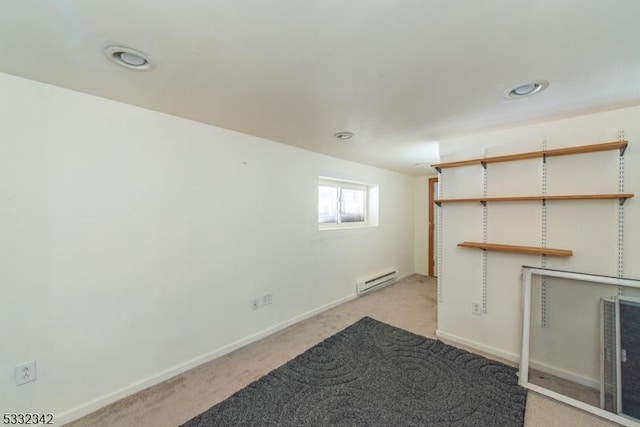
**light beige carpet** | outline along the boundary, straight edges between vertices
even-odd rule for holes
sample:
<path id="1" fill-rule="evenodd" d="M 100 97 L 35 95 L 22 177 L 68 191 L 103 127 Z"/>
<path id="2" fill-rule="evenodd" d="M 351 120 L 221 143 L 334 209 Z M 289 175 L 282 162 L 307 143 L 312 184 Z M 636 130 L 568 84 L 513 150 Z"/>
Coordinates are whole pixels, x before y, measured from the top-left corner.
<path id="1" fill-rule="evenodd" d="M 204 411 L 314 345 L 366 316 L 430 338 L 435 338 L 437 309 L 435 280 L 419 275 L 413 275 L 385 288 L 351 301 L 287 328 L 277 333 L 141 392 L 119 401 L 70 424 L 74 426 L 176 426 Z M 533 393 L 529 393 L 525 419 L 525 427 L 591 427 L 616 425 Z"/>

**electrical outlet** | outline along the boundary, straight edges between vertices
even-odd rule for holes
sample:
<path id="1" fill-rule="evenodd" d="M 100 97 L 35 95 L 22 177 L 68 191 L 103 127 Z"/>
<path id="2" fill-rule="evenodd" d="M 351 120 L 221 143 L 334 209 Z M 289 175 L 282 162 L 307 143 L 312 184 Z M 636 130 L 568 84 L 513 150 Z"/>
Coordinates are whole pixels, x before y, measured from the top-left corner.
<path id="1" fill-rule="evenodd" d="M 272 294 L 270 293 L 266 293 L 262 295 L 262 305 L 268 305 L 272 304 Z"/>
<path id="2" fill-rule="evenodd" d="M 18 386 L 30 382 L 35 381 L 37 377 L 36 365 L 36 361 L 35 360 L 26 362 L 16 366 L 15 369 L 15 376 L 16 386 Z"/>
<path id="3" fill-rule="evenodd" d="M 472 314 L 475 315 L 481 316 L 483 313 L 482 303 L 478 302 L 472 302 Z"/>
<path id="4" fill-rule="evenodd" d="M 260 302 L 258 298 L 252 300 L 252 308 L 253 310 L 257 310 L 259 308 L 259 304 Z"/>

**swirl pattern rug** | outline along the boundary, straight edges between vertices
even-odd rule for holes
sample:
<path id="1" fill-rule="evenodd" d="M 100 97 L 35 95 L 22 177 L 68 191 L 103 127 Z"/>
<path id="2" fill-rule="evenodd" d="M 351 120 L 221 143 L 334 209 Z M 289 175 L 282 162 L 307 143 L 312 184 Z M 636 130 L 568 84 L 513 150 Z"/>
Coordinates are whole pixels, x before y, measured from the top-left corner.
<path id="1" fill-rule="evenodd" d="M 370 318 L 366 317 L 315 346 L 184 424 L 188 427 L 205 426 L 469 426 L 499 427 L 523 426 L 527 391 L 517 385 L 516 369 L 428 338 L 417 335 Z"/>

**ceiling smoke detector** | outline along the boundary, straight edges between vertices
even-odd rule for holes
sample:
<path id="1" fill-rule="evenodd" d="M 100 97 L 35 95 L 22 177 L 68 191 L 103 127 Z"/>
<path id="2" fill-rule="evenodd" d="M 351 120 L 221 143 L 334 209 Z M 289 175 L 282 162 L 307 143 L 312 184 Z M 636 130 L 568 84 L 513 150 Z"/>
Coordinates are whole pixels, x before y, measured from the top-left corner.
<path id="1" fill-rule="evenodd" d="M 139 71 L 151 71 L 156 67 L 155 64 L 147 54 L 128 47 L 120 46 L 110 46 L 104 49 L 105 56 L 111 61 L 126 68 Z"/>
<path id="2" fill-rule="evenodd" d="M 333 135 L 340 140 L 347 140 L 353 137 L 354 135 L 353 133 L 349 132 L 339 132 Z"/>
<path id="3" fill-rule="evenodd" d="M 520 84 L 507 90 L 503 93 L 503 97 L 510 99 L 518 99 L 534 95 L 545 89 L 549 86 L 549 82 L 545 80 L 536 80 Z"/>

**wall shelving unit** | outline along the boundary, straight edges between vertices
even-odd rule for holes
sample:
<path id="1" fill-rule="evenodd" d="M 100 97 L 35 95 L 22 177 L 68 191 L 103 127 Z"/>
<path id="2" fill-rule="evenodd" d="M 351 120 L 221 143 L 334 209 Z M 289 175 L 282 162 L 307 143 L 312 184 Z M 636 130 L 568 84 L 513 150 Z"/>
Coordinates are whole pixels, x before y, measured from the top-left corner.
<path id="1" fill-rule="evenodd" d="M 461 161 L 435 164 L 430 165 L 440 173 L 442 169 L 476 165 L 480 165 L 486 168 L 487 164 L 539 158 L 545 159 L 549 157 L 580 154 L 618 149 L 623 156 L 629 141 L 616 141 L 612 142 L 572 147 L 549 150 L 545 150 L 501 156 L 472 159 Z"/>
<path id="2" fill-rule="evenodd" d="M 434 201 L 439 206 L 443 203 L 454 203 L 477 202 L 484 204 L 488 202 L 508 202 L 531 201 L 542 201 L 544 204 L 546 201 L 561 200 L 601 200 L 618 199 L 622 203 L 628 199 L 634 197 L 634 194 L 628 193 L 611 193 L 607 194 L 584 194 L 562 195 L 554 195 L 518 196 L 494 197 L 457 198 L 443 199 L 435 199 Z"/>
<path id="3" fill-rule="evenodd" d="M 624 203 L 635 195 L 624 191 L 624 155 L 629 142 L 624 139 L 624 131 L 620 130 L 618 141 L 546 150 L 546 140 L 542 144 L 542 150 L 515 154 L 471 159 L 430 165 L 439 172 L 439 188 L 438 197 L 434 202 L 438 207 L 438 215 L 441 216 L 442 204 L 481 203 L 483 219 L 482 242 L 459 242 L 458 247 L 477 249 L 482 250 L 482 304 L 483 312 L 487 313 L 487 252 L 494 251 L 534 255 L 540 256 L 542 268 L 546 267 L 546 258 L 550 256 L 557 257 L 569 257 L 574 255 L 571 249 L 546 248 L 547 234 L 547 202 L 569 202 L 583 200 L 618 200 L 618 277 L 623 277 L 624 259 Z M 567 194 L 547 195 L 547 158 L 608 151 L 619 150 L 618 192 L 603 194 Z M 487 242 L 487 204 L 498 203 L 514 203 L 517 202 L 541 202 L 541 247 L 497 243 Z M 542 159 L 542 186 L 540 195 L 520 195 L 493 197 L 488 196 L 487 187 L 487 176 L 489 164 L 525 160 L 530 159 Z M 481 166 L 483 170 L 483 197 L 452 198 L 442 198 L 442 171 L 448 168 Z M 546 303 L 546 280 L 542 277 L 541 300 L 541 327 L 547 327 Z M 438 271 L 438 300 L 442 302 L 442 266 Z M 442 245 L 439 240 L 439 251 Z M 441 240 L 442 231 L 438 235 Z"/>
<path id="4" fill-rule="evenodd" d="M 563 249 L 543 248 L 536 247 L 515 245 L 495 244 L 476 242 L 462 242 L 457 245 L 460 247 L 474 248 L 491 251 L 518 253 L 540 255 L 563 257 L 572 256 L 573 252 L 570 250 Z"/>
<path id="5" fill-rule="evenodd" d="M 540 158 L 545 162 L 548 157 L 572 155 L 613 150 L 619 150 L 621 158 L 623 156 L 628 145 L 628 140 L 572 147 L 549 150 L 544 150 L 508 155 L 473 159 L 432 165 L 439 173 L 443 169 L 479 165 L 486 169 L 488 164 Z M 519 196 L 458 198 L 438 199 L 433 202 L 440 206 L 444 203 L 471 203 L 478 202 L 486 206 L 487 203 L 502 202 L 540 202 L 544 205 L 549 201 L 600 200 L 618 200 L 621 206 L 628 199 L 635 196 L 630 193 L 609 193 L 607 194 L 584 194 L 550 195 Z M 542 247 L 537 247 L 479 242 L 463 242 L 457 245 L 463 247 L 494 251 L 520 253 L 550 256 L 572 256 L 572 251 L 565 249 L 553 249 Z"/>

